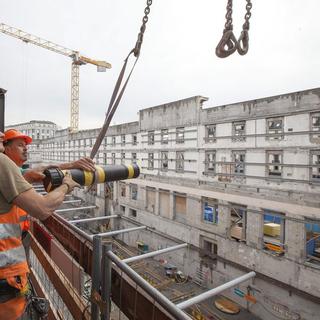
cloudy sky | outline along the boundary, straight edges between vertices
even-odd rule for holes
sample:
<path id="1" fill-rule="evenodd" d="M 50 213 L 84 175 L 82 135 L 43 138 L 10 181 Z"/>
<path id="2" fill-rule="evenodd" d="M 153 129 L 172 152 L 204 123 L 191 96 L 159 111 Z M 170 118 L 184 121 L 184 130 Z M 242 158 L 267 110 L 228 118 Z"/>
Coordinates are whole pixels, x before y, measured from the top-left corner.
<path id="1" fill-rule="evenodd" d="M 215 48 L 221 37 L 224 24 L 226 0 L 154 0 L 151 11 L 140 59 L 121 104 L 114 118 L 114 124 L 138 120 L 137 111 L 141 109 L 196 95 L 210 97 L 204 107 L 209 107 L 311 88 L 320 87 L 320 45 L 319 0 L 253 0 L 252 15 L 250 29 L 250 49 L 246 56 L 233 55 L 226 59 L 215 57 Z M 80 52 L 90 58 L 109 61 L 113 67 L 105 73 L 97 73 L 95 66 L 89 65 L 82 66 L 80 72 L 80 128 L 94 128 L 102 125 L 106 108 L 124 58 L 135 43 L 146 0 L 93 0 L 89 1 L 75 0 L 1 0 L 0 22 L 13 26 Z M 61 127 L 69 126 L 70 100 L 70 83 L 71 59 L 24 42 L 0 33 L 0 87 L 7 89 L 6 123 L 11 124 L 37 119 L 54 121 Z M 234 6 L 234 31 L 237 37 L 240 33 L 245 9 L 245 0 L 236 0 Z"/>

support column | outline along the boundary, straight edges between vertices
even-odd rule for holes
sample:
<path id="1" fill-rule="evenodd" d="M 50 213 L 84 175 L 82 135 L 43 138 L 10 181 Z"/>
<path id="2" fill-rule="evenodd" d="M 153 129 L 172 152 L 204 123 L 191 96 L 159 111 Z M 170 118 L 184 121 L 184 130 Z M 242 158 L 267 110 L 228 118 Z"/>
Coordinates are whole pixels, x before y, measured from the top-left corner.
<path id="1" fill-rule="evenodd" d="M 155 205 L 155 209 L 154 213 L 155 215 L 159 215 L 160 213 L 160 194 L 159 189 L 155 189 L 157 190 L 154 192 L 156 192 Z"/>
<path id="2" fill-rule="evenodd" d="M 228 232 L 230 228 L 231 221 L 231 217 L 230 208 L 228 207 L 229 203 L 226 201 L 219 200 L 218 205 L 218 223 L 217 227 L 219 234 L 224 235 L 222 236 L 227 236 Z"/>
<path id="3" fill-rule="evenodd" d="M 306 231 L 305 224 L 292 221 L 286 219 L 285 226 L 285 241 L 286 253 L 287 257 L 297 262 L 301 263 L 305 261 L 306 253 Z M 301 217 L 290 214 L 285 215 L 295 218 L 301 219 Z"/>
<path id="4" fill-rule="evenodd" d="M 6 90 L 1 88 L 0 89 L 0 131 L 3 132 L 4 132 L 5 124 L 4 126 L 5 118 L 5 96 Z"/>
<path id="5" fill-rule="evenodd" d="M 169 219 L 174 220 L 175 208 L 174 199 L 174 195 L 173 191 L 170 191 L 169 200 Z"/>
<path id="6" fill-rule="evenodd" d="M 101 292 L 102 300 L 105 304 L 105 308 L 102 313 L 101 318 L 103 320 L 110 320 L 111 304 L 111 289 L 112 281 L 111 283 L 112 267 L 112 263 L 110 259 L 107 255 L 107 252 L 110 251 L 112 252 L 112 245 L 111 243 L 110 243 L 103 244 L 102 249 L 102 294 Z"/>
<path id="7" fill-rule="evenodd" d="M 264 219 L 263 214 L 259 214 L 251 212 L 250 213 L 250 209 L 255 210 L 261 211 L 261 209 L 260 208 L 248 206 L 247 209 L 247 233 L 246 237 L 247 241 L 247 245 L 248 245 L 254 248 L 261 249 L 263 248 L 263 231 Z"/>
<path id="8" fill-rule="evenodd" d="M 101 237 L 97 236 L 93 236 L 93 247 L 92 268 L 92 276 L 91 274 L 92 281 L 91 296 L 94 297 L 100 292 L 101 269 L 101 264 L 102 246 L 102 242 Z M 91 314 L 92 320 L 98 320 L 99 318 L 99 309 L 98 304 L 92 302 L 91 307 Z"/>

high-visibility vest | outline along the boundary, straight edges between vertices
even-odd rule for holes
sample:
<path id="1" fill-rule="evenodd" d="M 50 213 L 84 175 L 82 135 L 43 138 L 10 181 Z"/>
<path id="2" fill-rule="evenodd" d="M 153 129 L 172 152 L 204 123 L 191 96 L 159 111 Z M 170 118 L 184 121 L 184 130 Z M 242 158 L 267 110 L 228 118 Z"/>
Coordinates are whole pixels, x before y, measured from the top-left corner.
<path id="1" fill-rule="evenodd" d="M 29 272 L 29 268 L 27 262 L 24 248 L 22 244 L 21 235 L 21 222 L 20 217 L 21 209 L 14 205 L 9 212 L 0 214 L 0 279 L 6 279 L 9 284 L 23 292 L 27 286 L 27 275 Z M 0 314 L 6 315 L 6 319 L 11 320 L 19 318 L 24 312 L 26 305 L 26 299 L 22 293 L 22 295 L 0 304 Z M 16 277 L 19 276 L 21 281 L 17 284 Z"/>
<path id="2" fill-rule="evenodd" d="M 29 221 L 27 212 L 20 208 L 18 208 L 20 217 L 20 222 L 21 230 L 24 231 L 29 231 L 30 227 L 30 221 Z"/>
<path id="3" fill-rule="evenodd" d="M 29 231 L 30 227 L 30 221 L 28 219 L 27 212 L 19 208 L 21 218 L 20 219 L 21 223 L 21 227 L 22 231 Z M 20 168 L 21 174 L 23 175 L 27 170 L 27 169 Z"/>

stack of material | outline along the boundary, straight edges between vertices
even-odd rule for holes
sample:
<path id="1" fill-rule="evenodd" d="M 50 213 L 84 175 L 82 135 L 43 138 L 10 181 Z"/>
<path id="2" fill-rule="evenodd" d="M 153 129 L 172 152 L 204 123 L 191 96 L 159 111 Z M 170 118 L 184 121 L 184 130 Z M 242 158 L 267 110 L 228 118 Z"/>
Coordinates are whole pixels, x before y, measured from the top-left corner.
<path id="1" fill-rule="evenodd" d="M 264 225 L 264 234 L 273 237 L 280 236 L 280 224 L 271 223 L 267 223 L 265 224 Z"/>

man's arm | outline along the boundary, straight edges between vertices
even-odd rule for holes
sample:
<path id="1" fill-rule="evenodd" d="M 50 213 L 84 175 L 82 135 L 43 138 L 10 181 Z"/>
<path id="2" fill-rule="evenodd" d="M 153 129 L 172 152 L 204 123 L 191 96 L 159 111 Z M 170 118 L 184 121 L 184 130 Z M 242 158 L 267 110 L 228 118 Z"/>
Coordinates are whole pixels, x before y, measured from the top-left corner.
<path id="1" fill-rule="evenodd" d="M 78 169 L 82 169 L 88 171 L 95 171 L 95 168 L 94 163 L 92 159 L 87 157 L 83 157 L 85 158 L 79 158 L 81 159 L 72 162 L 60 164 L 58 166 L 61 170 Z"/>
<path id="2" fill-rule="evenodd" d="M 60 206 L 64 199 L 64 195 L 72 191 L 74 187 L 80 187 L 77 183 L 72 180 L 70 176 L 66 176 L 63 180 L 63 184 L 51 192 L 44 196 L 39 195 L 33 188 L 26 191 L 18 195 L 13 201 L 14 204 L 26 211 L 32 216 L 41 220 L 45 220 L 47 218 Z"/>
<path id="3" fill-rule="evenodd" d="M 34 183 L 38 182 L 41 183 L 45 177 L 46 176 L 42 173 L 45 169 L 54 167 L 58 168 L 62 170 L 77 169 L 82 169 L 88 171 L 94 172 L 95 168 L 93 160 L 89 158 L 82 158 L 80 159 L 72 162 L 60 164 L 58 165 L 51 165 L 44 167 L 45 166 L 38 167 L 34 169 L 28 169 L 23 173 L 23 177 L 30 183 Z"/>

